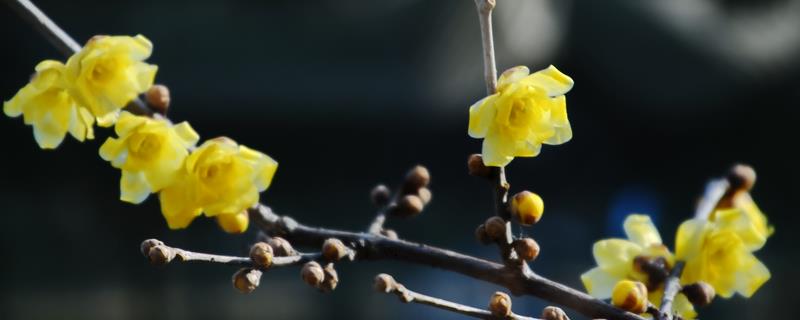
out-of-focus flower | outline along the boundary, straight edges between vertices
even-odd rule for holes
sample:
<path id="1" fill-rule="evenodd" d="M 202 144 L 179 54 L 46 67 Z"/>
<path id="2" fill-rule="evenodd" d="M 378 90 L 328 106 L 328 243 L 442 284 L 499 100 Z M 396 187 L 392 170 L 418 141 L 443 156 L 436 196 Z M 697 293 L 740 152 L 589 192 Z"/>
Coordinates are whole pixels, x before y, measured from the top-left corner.
<path id="1" fill-rule="evenodd" d="M 4 102 L 3 109 L 5 114 L 10 117 L 17 117 L 22 114 L 26 124 L 33 126 L 35 140 L 42 149 L 54 149 L 61 143 L 68 132 L 79 141 L 94 138 L 93 129 L 94 118 L 86 109 L 79 107 L 67 89 L 68 85 L 64 78 L 65 67 L 61 62 L 50 60 L 44 60 L 35 67 L 36 73 L 32 80 L 15 95 L 11 100 Z"/>
<path id="2" fill-rule="evenodd" d="M 134 115 L 123 111 L 114 129 L 119 138 L 108 138 L 99 150 L 100 156 L 122 171 L 120 186 L 121 193 L 120 199 L 127 202 L 140 203 L 145 200 L 150 193 L 155 192 L 174 183 L 177 178 L 186 158 L 189 154 L 188 149 L 194 146 L 200 138 L 186 121 L 175 125 L 160 117 L 154 118 Z"/>
<path id="3" fill-rule="evenodd" d="M 497 92 L 477 102 L 470 107 L 469 135 L 474 138 L 484 138 L 482 150 L 483 161 L 488 166 L 505 166 L 516 157 L 533 157 L 539 154 L 542 144 L 558 145 L 569 141 L 573 135 L 567 116 L 565 94 L 573 87 L 573 80 L 552 66 L 532 74 L 526 66 L 518 66 L 505 71 L 498 79 Z"/>
<path id="4" fill-rule="evenodd" d="M 233 215 L 239 214 L 259 201 L 259 192 L 268 188 L 277 169 L 277 162 L 265 154 L 237 144 L 228 138 L 217 138 L 205 142 L 188 156 L 175 183 L 163 189 L 160 194 L 162 212 L 170 228 L 186 228 L 194 218 L 204 212 L 206 216 Z"/>
<path id="5" fill-rule="evenodd" d="M 767 238 L 774 233 L 774 227 L 768 224 L 766 215 L 760 210 L 748 192 L 740 192 L 733 197 L 732 206 L 728 208 L 715 210 L 709 217 L 709 220 L 717 224 L 721 228 L 733 230 L 741 239 L 748 250 L 755 251 L 761 248 L 765 245 Z"/>
<path id="6" fill-rule="evenodd" d="M 119 110 L 141 93 L 145 92 L 152 86 L 158 66 L 148 64 L 143 61 L 151 55 L 152 49 L 152 43 L 141 34 L 134 37 L 126 36 L 95 36 L 77 53 L 68 59 L 65 73 L 67 81 L 70 85 L 69 90 L 80 106 L 85 107 L 96 117 L 100 126 L 111 126 L 116 121 L 119 114 Z"/>

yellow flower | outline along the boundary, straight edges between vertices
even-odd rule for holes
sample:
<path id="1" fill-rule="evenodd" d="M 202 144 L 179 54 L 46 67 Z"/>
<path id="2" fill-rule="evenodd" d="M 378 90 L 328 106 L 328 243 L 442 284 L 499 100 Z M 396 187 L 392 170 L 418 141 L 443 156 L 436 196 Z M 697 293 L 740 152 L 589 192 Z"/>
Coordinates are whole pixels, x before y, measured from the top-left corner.
<path id="1" fill-rule="evenodd" d="M 774 233 L 774 228 L 768 224 L 766 215 L 764 215 L 755 203 L 749 193 L 742 192 L 734 196 L 731 208 L 723 209 L 717 209 L 709 216 L 709 220 L 717 224 L 720 228 L 724 228 L 732 230 L 741 238 L 748 250 L 755 251 L 761 248 L 765 245 L 767 238 Z"/>
<path id="2" fill-rule="evenodd" d="M 770 278 L 770 271 L 752 253 L 753 242 L 745 241 L 740 235 L 740 230 L 727 224 L 729 220 L 747 219 L 745 211 L 735 210 L 715 213 L 720 223 L 705 220 L 693 219 L 686 221 L 679 227 L 676 238 L 676 257 L 686 262 L 681 279 L 682 284 L 688 284 L 703 280 L 712 286 L 721 297 L 729 297 L 737 292 L 746 297 L 750 297 L 762 285 Z"/>
<path id="3" fill-rule="evenodd" d="M 228 138 L 217 138 L 206 142 L 187 157 L 176 182 L 161 191 L 160 196 L 162 211 L 170 228 L 185 228 L 194 218 L 204 212 L 206 216 L 231 215 L 239 214 L 259 201 L 259 192 L 268 189 L 278 164 L 269 156 L 236 143 Z"/>
<path id="4" fill-rule="evenodd" d="M 115 130 L 119 138 L 108 138 L 99 150 L 100 156 L 122 171 L 122 176 L 120 184 L 121 200 L 133 203 L 140 203 L 145 200 L 150 193 L 156 192 L 173 183 L 176 179 L 188 153 L 187 149 L 193 147 L 200 138 L 187 122 L 173 125 L 163 118 L 151 118 L 134 115 L 128 112 L 122 112 L 119 120 L 116 124 Z"/>
<path id="5" fill-rule="evenodd" d="M 498 79 L 497 92 L 477 102 L 470 107 L 469 135 L 474 138 L 484 138 L 482 152 L 485 165 L 502 167 L 511 162 L 514 157 L 533 157 L 538 155 L 542 144 L 559 145 L 572 139 L 572 131 L 567 116 L 565 94 L 573 87 L 573 80 L 552 66 L 532 74 L 526 66 L 518 66 L 505 71 Z"/>
<path id="6" fill-rule="evenodd" d="M 71 85 L 69 89 L 72 95 L 81 106 L 88 108 L 97 119 L 99 126 L 111 126 L 117 119 L 119 110 L 141 93 L 146 92 L 152 85 L 158 67 L 142 62 L 152 54 L 152 43 L 141 34 L 134 37 L 124 36 L 97 36 L 91 39 L 83 49 L 68 59 L 66 66 L 66 73 L 67 82 Z"/>
<path id="7" fill-rule="evenodd" d="M 35 69 L 37 73 L 29 83 L 19 91 L 11 100 L 4 102 L 4 113 L 10 117 L 17 117 L 22 113 L 25 124 L 32 125 L 34 130 L 34 138 L 42 149 L 54 149 L 61 143 L 68 132 L 75 138 L 80 141 L 94 138 L 93 127 L 94 119 L 88 110 L 79 107 L 67 90 L 67 84 L 64 79 L 64 65 L 58 61 L 46 60 L 38 64 Z"/>

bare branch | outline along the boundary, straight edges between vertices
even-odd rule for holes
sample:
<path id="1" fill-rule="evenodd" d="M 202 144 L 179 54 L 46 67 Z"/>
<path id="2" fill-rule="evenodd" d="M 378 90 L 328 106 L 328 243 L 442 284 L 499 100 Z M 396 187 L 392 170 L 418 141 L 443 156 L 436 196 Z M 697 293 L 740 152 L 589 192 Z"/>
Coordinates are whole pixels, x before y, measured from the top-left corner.
<path id="1" fill-rule="evenodd" d="M 676 296 L 681 290 L 680 279 L 684 266 L 684 261 L 678 261 L 673 268 L 669 277 L 665 280 L 664 289 L 664 293 L 659 314 L 655 317 L 659 320 L 672 320 L 673 318 L 672 305 Z"/>
<path id="2" fill-rule="evenodd" d="M 727 180 L 723 178 L 709 180 L 703 194 L 696 208 L 694 217 L 698 219 L 708 219 L 709 216 L 717 206 L 720 200 L 721 200 L 728 190 L 730 185 Z"/>
<path id="3" fill-rule="evenodd" d="M 256 266 L 249 257 L 244 257 L 220 255 L 196 252 L 190 251 L 161 244 L 154 246 L 148 250 L 149 257 L 153 262 L 153 255 L 152 250 L 160 250 L 159 255 L 163 255 L 166 259 L 157 264 L 169 263 L 173 261 L 182 262 L 191 262 L 219 264 L 243 267 L 250 267 L 255 268 Z M 277 267 L 299 265 L 309 261 L 319 260 L 321 256 L 319 253 L 310 253 L 306 254 L 299 254 L 291 256 L 279 256 L 273 257 L 270 267 Z"/>

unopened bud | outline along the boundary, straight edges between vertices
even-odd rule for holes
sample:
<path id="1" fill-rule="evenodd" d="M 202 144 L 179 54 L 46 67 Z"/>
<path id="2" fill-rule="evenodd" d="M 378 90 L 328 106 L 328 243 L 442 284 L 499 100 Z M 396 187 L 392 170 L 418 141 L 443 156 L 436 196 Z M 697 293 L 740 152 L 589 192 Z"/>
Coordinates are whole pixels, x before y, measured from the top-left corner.
<path id="1" fill-rule="evenodd" d="M 236 214 L 222 214 L 216 216 L 216 220 L 218 224 L 222 230 L 228 233 L 235 234 L 243 233 L 247 230 L 249 223 L 249 216 L 247 212 L 248 211 L 244 211 Z"/>
<path id="2" fill-rule="evenodd" d="M 296 253 L 292 246 L 286 239 L 279 237 L 271 237 L 267 243 L 271 246 L 273 250 L 274 256 L 292 256 L 296 255 Z"/>
<path id="3" fill-rule="evenodd" d="M 535 259 L 538 255 L 540 251 L 540 247 L 534 239 L 530 238 L 523 238 L 514 241 L 513 244 L 514 250 L 516 251 L 520 258 L 526 261 L 531 261 Z"/>
<path id="4" fill-rule="evenodd" d="M 163 245 L 157 245 L 152 247 L 149 251 L 148 256 L 150 263 L 154 265 L 164 265 L 168 263 L 173 259 L 175 255 L 174 251 L 170 248 Z"/>
<path id="5" fill-rule="evenodd" d="M 385 273 L 381 273 L 376 276 L 374 280 L 374 287 L 376 291 L 383 293 L 388 293 L 392 292 L 396 289 L 397 283 L 393 277 Z"/>
<path id="6" fill-rule="evenodd" d="M 427 168 L 421 165 L 418 165 L 413 168 L 409 170 L 405 178 L 404 185 L 404 190 L 411 191 L 417 190 L 423 187 L 426 187 L 430 182 L 430 176 L 429 172 Z"/>
<path id="7" fill-rule="evenodd" d="M 169 107 L 171 101 L 170 92 L 168 88 L 164 85 L 158 84 L 154 84 L 146 93 L 146 100 L 149 106 L 155 111 L 161 114 L 166 114 Z"/>
<path id="8" fill-rule="evenodd" d="M 648 289 L 654 290 L 658 288 L 661 284 L 669 275 L 670 269 L 667 260 L 663 257 L 659 256 L 655 257 L 643 256 L 636 256 L 633 261 L 633 270 L 647 275 L 647 283 Z"/>
<path id="9" fill-rule="evenodd" d="M 540 220 L 544 210 L 544 203 L 540 196 L 529 191 L 523 191 L 518 193 L 512 198 L 511 205 L 511 212 L 514 218 L 522 225 L 531 225 L 536 223 Z"/>
<path id="10" fill-rule="evenodd" d="M 391 193 L 388 187 L 382 184 L 381 184 L 374 187 L 371 192 L 370 196 L 373 203 L 374 204 L 379 207 L 384 207 L 389 203 L 391 195 L 389 194 Z"/>
<path id="11" fill-rule="evenodd" d="M 233 286 L 241 292 L 245 294 L 250 293 L 253 291 L 259 286 L 262 273 L 260 270 L 248 268 L 239 269 L 233 276 L 232 279 Z"/>
<path id="12" fill-rule="evenodd" d="M 271 246 L 264 242 L 259 242 L 254 244 L 251 248 L 249 255 L 254 265 L 260 268 L 267 268 L 272 265 L 273 255 L 273 250 Z"/>
<path id="13" fill-rule="evenodd" d="M 325 240 L 322 247 L 322 254 L 325 259 L 329 261 L 337 261 L 341 259 L 346 256 L 348 252 L 347 248 L 341 240 L 334 238 L 330 238 Z"/>
<path id="14" fill-rule="evenodd" d="M 492 296 L 489 303 L 489 309 L 492 314 L 497 317 L 508 317 L 511 313 L 511 308 L 512 304 L 510 296 L 508 294 L 501 292 L 495 292 Z"/>
<path id="15" fill-rule="evenodd" d="M 414 195 L 406 195 L 391 209 L 390 213 L 396 216 L 403 217 L 408 217 L 416 215 L 422 212 L 424 205 L 422 201 L 418 196 Z"/>
<path id="16" fill-rule="evenodd" d="M 302 269 L 301 272 L 302 279 L 311 286 L 316 288 L 320 286 L 325 277 L 324 269 L 318 263 L 314 261 L 310 261 L 305 264 Z"/>
<path id="17" fill-rule="evenodd" d="M 646 287 L 643 283 L 637 281 L 621 280 L 615 286 L 612 291 L 612 296 L 611 300 L 613 305 L 627 311 L 638 314 L 642 314 L 647 310 L 648 300 L 648 291 Z"/>
<path id="18" fill-rule="evenodd" d="M 475 231 L 475 236 L 478 241 L 482 244 L 487 245 L 492 243 L 492 240 L 487 233 L 486 229 L 485 224 L 480 224 Z"/>
<path id="19" fill-rule="evenodd" d="M 334 266 L 331 262 L 324 267 L 323 271 L 324 275 L 324 279 L 320 285 L 319 289 L 325 292 L 329 292 L 335 290 L 338 284 L 339 280 L 337 271 L 334 268 Z"/>
<path id="20" fill-rule="evenodd" d="M 491 174 L 491 168 L 487 167 L 483 162 L 482 155 L 478 154 L 473 154 L 468 157 L 468 171 L 470 175 L 478 177 L 489 178 Z"/>
<path id="21" fill-rule="evenodd" d="M 390 239 L 396 240 L 397 238 L 398 240 L 398 236 L 397 232 L 391 229 L 384 229 L 380 231 L 380 233 Z"/>
<path id="22" fill-rule="evenodd" d="M 140 248 L 141 252 L 144 256 L 149 258 L 149 255 L 150 249 L 158 245 L 163 245 L 165 244 L 161 241 L 156 239 L 149 239 L 145 240 L 141 243 Z"/>
<path id="23" fill-rule="evenodd" d="M 715 290 L 712 286 L 705 282 L 700 281 L 683 287 L 682 291 L 693 305 L 700 307 L 705 306 L 711 303 L 715 296 Z"/>
<path id="24" fill-rule="evenodd" d="M 542 320 L 568 320 L 570 319 L 562 309 L 554 306 L 548 306 L 543 309 L 542 316 Z"/>
<path id="25" fill-rule="evenodd" d="M 506 235 L 506 221 L 499 217 L 493 216 L 486 220 L 485 225 L 486 234 L 488 235 L 489 239 L 496 240 L 504 239 Z"/>
<path id="26" fill-rule="evenodd" d="M 727 175 L 727 179 L 730 185 L 730 189 L 734 191 L 740 191 L 738 190 L 748 191 L 752 189 L 756 181 L 756 173 L 754 169 L 750 166 L 743 164 L 735 164 L 730 170 Z"/>
<path id="27" fill-rule="evenodd" d="M 425 206 L 426 205 L 432 200 L 432 194 L 431 190 L 425 187 L 422 188 L 420 188 L 417 192 L 418 197 L 419 196 Z"/>

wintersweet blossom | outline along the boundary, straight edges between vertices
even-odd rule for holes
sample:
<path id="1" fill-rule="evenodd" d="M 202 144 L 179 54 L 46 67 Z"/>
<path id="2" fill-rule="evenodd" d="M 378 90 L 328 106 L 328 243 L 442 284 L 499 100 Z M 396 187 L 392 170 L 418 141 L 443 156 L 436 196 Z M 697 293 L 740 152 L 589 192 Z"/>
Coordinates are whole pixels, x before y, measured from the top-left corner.
<path id="1" fill-rule="evenodd" d="M 84 108 L 79 107 L 67 90 L 68 84 L 64 78 L 65 67 L 61 62 L 50 60 L 44 60 L 35 67 L 36 73 L 30 82 L 24 87 L 9 101 L 4 102 L 3 109 L 5 114 L 10 117 L 17 117 L 22 114 L 25 123 L 33 127 L 35 140 L 42 149 L 52 149 L 58 147 L 68 132 L 76 139 L 80 141 L 94 138 L 93 131 L 94 117 Z"/>
<path id="2" fill-rule="evenodd" d="M 120 184 L 121 195 L 120 199 L 124 201 L 138 204 L 145 200 L 150 193 L 155 192 L 174 183 L 185 160 L 189 153 L 187 149 L 193 147 L 199 139 L 198 135 L 186 121 L 175 125 L 162 118 L 152 118 L 134 115 L 123 111 L 114 129 L 118 138 L 109 137 L 100 148 L 99 153 L 103 159 L 111 162 L 112 166 L 121 169 L 122 173 Z"/>
<path id="3" fill-rule="evenodd" d="M 237 215 L 259 202 L 259 192 L 268 188 L 277 169 L 277 162 L 265 154 L 237 144 L 228 138 L 216 138 L 204 143 L 187 157 L 176 182 L 160 191 L 160 197 L 162 212 L 170 228 L 185 228 L 191 221 L 202 213 L 210 217 L 222 215 Z"/>
<path id="4" fill-rule="evenodd" d="M 145 92 L 152 86 L 158 66 L 148 64 L 143 61 L 151 55 L 152 49 L 152 43 L 141 34 L 134 37 L 126 36 L 95 36 L 80 51 L 69 58 L 66 64 L 66 79 L 70 85 L 69 89 L 72 95 L 80 105 L 87 108 L 96 117 L 99 126 L 112 126 L 119 114 L 119 110 L 141 93 Z"/>
<path id="5" fill-rule="evenodd" d="M 552 66 L 531 74 L 526 66 L 517 66 L 506 71 L 498 78 L 497 92 L 477 102 L 470 107 L 469 135 L 474 138 L 483 138 L 482 154 L 485 165 L 501 167 L 507 165 L 516 157 L 533 157 L 538 155 L 542 144 L 559 145 L 572 139 L 572 130 L 567 116 L 565 94 L 573 87 L 573 80 Z"/>

